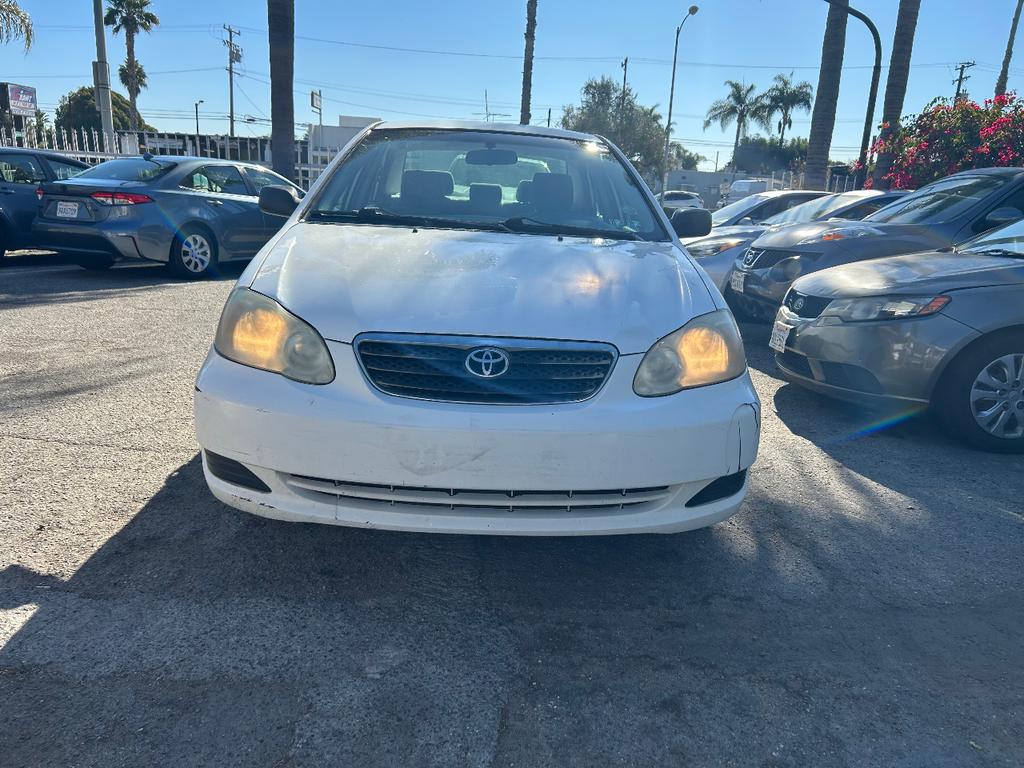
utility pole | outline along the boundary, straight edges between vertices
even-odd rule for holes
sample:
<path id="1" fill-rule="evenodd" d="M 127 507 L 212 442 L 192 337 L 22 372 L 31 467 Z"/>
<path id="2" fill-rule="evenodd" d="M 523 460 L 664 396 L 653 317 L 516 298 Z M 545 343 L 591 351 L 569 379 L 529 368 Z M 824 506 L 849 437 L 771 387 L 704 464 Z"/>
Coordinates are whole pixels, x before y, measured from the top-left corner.
<path id="1" fill-rule="evenodd" d="M 96 59 L 93 63 L 93 71 L 96 107 L 100 114 L 104 145 L 110 141 L 110 149 L 113 150 L 114 132 L 109 67 L 106 59 L 105 32 L 103 21 L 102 0 L 93 0 L 93 6 L 96 46 Z"/>
<path id="2" fill-rule="evenodd" d="M 968 62 L 961 62 L 956 65 L 956 67 L 959 71 L 959 75 L 953 82 L 956 86 L 956 92 L 954 98 L 954 104 L 960 100 L 963 89 L 963 85 L 965 81 L 970 79 L 970 76 L 965 75 L 965 71 L 977 65 L 973 60 Z"/>
<path id="3" fill-rule="evenodd" d="M 200 104 L 204 103 L 204 100 L 199 100 L 194 103 L 195 111 L 195 122 L 197 141 L 200 134 L 199 109 Z"/>
<path id="4" fill-rule="evenodd" d="M 719 151 L 716 150 L 715 164 L 714 171 L 716 173 L 718 172 L 719 162 Z"/>
<path id="5" fill-rule="evenodd" d="M 621 64 L 623 71 L 623 80 L 621 97 L 620 102 L 620 119 L 625 109 L 626 91 L 627 85 L 628 57 L 626 57 Z"/>
<path id="6" fill-rule="evenodd" d="M 235 35 L 241 35 L 240 31 L 227 24 L 222 25 L 228 34 L 228 39 L 223 41 L 228 50 L 229 96 L 229 137 L 234 139 L 235 131 L 234 95 L 233 88 L 234 64 L 241 62 L 242 56 L 241 48 L 235 43 L 233 39 Z"/>
<path id="7" fill-rule="evenodd" d="M 551 124 L 551 120 L 552 110 L 549 106 L 548 110 L 547 121 L 547 127 L 550 128 Z"/>

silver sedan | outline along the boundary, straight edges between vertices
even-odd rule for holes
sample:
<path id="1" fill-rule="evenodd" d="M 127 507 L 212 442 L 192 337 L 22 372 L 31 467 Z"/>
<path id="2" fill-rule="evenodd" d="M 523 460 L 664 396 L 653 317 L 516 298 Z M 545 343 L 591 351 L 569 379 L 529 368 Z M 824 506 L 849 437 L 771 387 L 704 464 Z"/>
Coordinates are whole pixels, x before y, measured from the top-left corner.
<path id="1" fill-rule="evenodd" d="M 982 449 L 1000 452 L 1024 452 L 1024 222 L 1016 222 L 970 241 L 961 247 L 865 261 L 826 269 L 798 279 L 786 295 L 776 317 L 770 343 L 783 376 L 793 382 L 834 397 L 895 407 L 908 414 L 930 407 L 953 434 Z"/>
<path id="2" fill-rule="evenodd" d="M 180 277 L 197 278 L 216 271 L 219 262 L 250 259 L 279 228 L 281 221 L 260 211 L 257 197 L 262 186 L 286 186 L 298 198 L 302 191 L 282 177 L 259 165 L 214 159 L 145 155 L 108 160 L 73 177 L 43 185 L 39 213 L 32 227 L 39 247 L 73 254 L 84 268 L 105 269 L 123 259 L 140 259 L 165 263 Z"/>

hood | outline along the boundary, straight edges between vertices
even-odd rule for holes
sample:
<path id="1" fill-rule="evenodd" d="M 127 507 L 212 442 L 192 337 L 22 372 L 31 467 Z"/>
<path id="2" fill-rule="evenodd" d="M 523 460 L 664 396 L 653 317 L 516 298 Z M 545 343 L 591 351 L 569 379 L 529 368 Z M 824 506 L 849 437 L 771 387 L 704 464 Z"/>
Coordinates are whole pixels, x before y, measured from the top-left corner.
<path id="1" fill-rule="evenodd" d="M 806 247 L 811 250 L 820 251 L 830 248 L 852 250 L 867 247 L 876 248 L 884 239 L 886 251 L 904 253 L 945 247 L 950 244 L 949 239 L 931 229 L 916 225 L 863 222 L 838 219 L 828 219 L 820 221 L 770 228 L 758 237 L 753 246 L 757 248 L 783 248 Z"/>
<path id="2" fill-rule="evenodd" d="M 624 354 L 646 352 L 654 342 L 697 315 L 715 310 L 714 300 L 696 269 L 670 241 L 661 243 L 575 238 L 507 233 L 338 224 L 299 223 L 277 238 L 252 279 L 251 288 L 272 297 L 316 328 L 327 339 L 348 343 L 361 332 L 399 332 L 558 339 L 611 342 Z"/>
<path id="3" fill-rule="evenodd" d="M 949 291 L 995 285 L 1024 284 L 1024 261 L 1015 259 L 962 252 L 958 253 L 929 251 L 920 253 L 861 261 L 834 267 L 798 279 L 793 286 L 794 290 L 821 298 L 842 298 L 894 294 L 933 295 Z"/>
<path id="4" fill-rule="evenodd" d="M 709 234 L 701 237 L 681 239 L 685 245 L 696 245 L 706 241 L 711 241 L 723 239 L 742 239 L 755 238 L 767 231 L 766 226 L 758 224 L 740 225 L 722 226 L 713 228 Z"/>

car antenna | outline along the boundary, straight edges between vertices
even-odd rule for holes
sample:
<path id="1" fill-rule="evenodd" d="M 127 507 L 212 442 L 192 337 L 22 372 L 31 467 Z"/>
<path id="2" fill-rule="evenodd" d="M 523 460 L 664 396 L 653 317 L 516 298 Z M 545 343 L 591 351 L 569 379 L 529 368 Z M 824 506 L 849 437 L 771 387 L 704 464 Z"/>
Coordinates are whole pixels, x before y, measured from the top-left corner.
<path id="1" fill-rule="evenodd" d="M 149 161 L 153 159 L 154 155 L 151 153 L 147 151 L 142 154 L 142 158 L 147 161 Z"/>

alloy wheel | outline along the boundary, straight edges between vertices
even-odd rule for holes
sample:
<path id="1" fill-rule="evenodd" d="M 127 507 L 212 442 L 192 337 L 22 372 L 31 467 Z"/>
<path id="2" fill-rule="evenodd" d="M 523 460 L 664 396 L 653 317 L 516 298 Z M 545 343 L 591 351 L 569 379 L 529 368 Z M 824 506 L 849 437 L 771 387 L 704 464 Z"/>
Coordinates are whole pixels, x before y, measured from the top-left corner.
<path id="1" fill-rule="evenodd" d="M 181 245 L 181 260 L 186 269 L 192 273 L 199 274 L 205 271 L 210 264 L 212 253 L 212 249 L 207 239 L 202 234 L 192 234 L 185 238 Z"/>
<path id="2" fill-rule="evenodd" d="M 985 366 L 974 380 L 970 393 L 971 410 L 975 420 L 980 427 L 995 437 L 1005 439 L 1018 439 L 1024 437 L 1024 353 L 1011 353 L 1000 357 Z"/>

